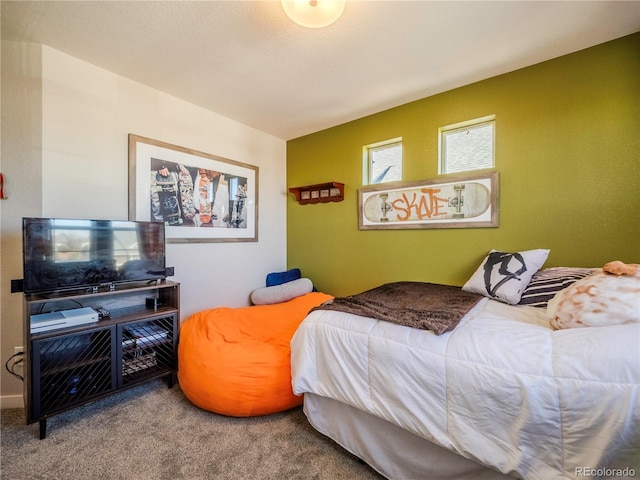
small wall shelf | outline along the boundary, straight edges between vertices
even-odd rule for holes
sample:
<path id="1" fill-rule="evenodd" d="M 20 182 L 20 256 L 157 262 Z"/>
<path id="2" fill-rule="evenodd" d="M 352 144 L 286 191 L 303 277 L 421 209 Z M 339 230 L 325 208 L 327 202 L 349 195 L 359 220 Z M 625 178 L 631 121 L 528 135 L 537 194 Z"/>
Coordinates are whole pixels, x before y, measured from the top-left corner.
<path id="1" fill-rule="evenodd" d="M 335 202 L 344 201 L 344 184 L 337 182 L 328 182 L 326 183 L 289 188 L 289 192 L 294 194 L 297 202 L 302 205 L 309 204 Z"/>

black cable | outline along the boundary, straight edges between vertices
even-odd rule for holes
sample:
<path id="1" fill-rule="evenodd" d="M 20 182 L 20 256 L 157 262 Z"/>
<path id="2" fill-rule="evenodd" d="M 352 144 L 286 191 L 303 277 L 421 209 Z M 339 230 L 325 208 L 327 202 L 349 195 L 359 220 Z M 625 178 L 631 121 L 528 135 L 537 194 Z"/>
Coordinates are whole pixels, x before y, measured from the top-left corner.
<path id="1" fill-rule="evenodd" d="M 24 352 L 18 352 L 9 357 L 9 358 L 5 363 L 5 367 L 8 372 L 13 375 L 17 377 L 21 380 L 24 381 L 24 377 L 13 371 L 16 365 L 23 363 L 24 359 Z M 9 362 L 13 359 L 16 357 L 22 357 L 12 363 L 11 368 L 9 366 Z"/>

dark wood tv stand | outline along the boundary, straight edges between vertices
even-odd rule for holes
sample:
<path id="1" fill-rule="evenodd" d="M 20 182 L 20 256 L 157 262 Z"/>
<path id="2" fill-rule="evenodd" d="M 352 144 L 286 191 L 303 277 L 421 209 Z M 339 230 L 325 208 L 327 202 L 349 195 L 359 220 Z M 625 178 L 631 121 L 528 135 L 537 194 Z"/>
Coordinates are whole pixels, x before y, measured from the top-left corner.
<path id="1" fill-rule="evenodd" d="M 47 418 L 59 413 L 153 379 L 165 377 L 171 388 L 177 372 L 177 351 L 179 331 L 179 312 L 180 296 L 178 283 L 167 281 L 153 281 L 149 283 L 127 284 L 101 287 L 96 291 L 71 291 L 47 294 L 24 294 L 25 367 L 24 396 L 27 424 L 39 422 L 41 440 L 46 437 Z M 106 308 L 111 315 L 93 323 L 35 333 L 31 334 L 31 315 L 82 307 Z"/>

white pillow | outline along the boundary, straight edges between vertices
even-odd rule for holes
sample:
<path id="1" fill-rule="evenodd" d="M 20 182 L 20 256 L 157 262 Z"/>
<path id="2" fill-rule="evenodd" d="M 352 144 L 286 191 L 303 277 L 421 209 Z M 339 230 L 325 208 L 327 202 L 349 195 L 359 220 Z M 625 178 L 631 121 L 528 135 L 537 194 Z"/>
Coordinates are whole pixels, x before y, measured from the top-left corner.
<path id="1" fill-rule="evenodd" d="M 310 279 L 306 278 L 302 278 L 274 286 L 260 288 L 255 290 L 251 294 L 251 300 L 253 304 L 258 305 L 281 303 L 311 292 L 313 289 L 313 285 Z"/>
<path id="2" fill-rule="evenodd" d="M 502 302 L 513 305 L 518 304 L 525 289 L 529 284 L 533 276 L 542 266 L 548 257 L 550 250 L 546 249 L 538 249 L 521 252 L 510 253 L 491 250 L 479 267 L 461 289 L 470 292 L 477 293 Z"/>
<path id="3" fill-rule="evenodd" d="M 632 276 L 620 276 L 608 274 L 600 270 L 576 282 L 569 287 L 557 293 L 549 302 L 547 312 L 551 326 L 555 329 L 563 329 L 581 327 L 605 326 L 640 323 L 640 271 Z"/>

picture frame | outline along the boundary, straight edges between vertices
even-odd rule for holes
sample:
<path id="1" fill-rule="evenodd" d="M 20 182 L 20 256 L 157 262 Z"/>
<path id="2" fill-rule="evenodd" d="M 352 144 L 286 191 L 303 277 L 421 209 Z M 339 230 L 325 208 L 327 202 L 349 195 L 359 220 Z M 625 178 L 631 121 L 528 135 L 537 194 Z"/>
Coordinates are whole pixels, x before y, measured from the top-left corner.
<path id="1" fill-rule="evenodd" d="M 133 134 L 128 135 L 129 176 L 129 220 L 164 221 L 167 243 L 234 242 L 258 242 L 258 190 L 259 168 L 256 166 Z"/>
<path id="2" fill-rule="evenodd" d="M 466 175 L 449 175 L 423 181 L 386 183 L 362 187 L 358 192 L 359 230 L 382 229 L 424 229 L 447 228 L 476 228 L 499 227 L 499 174 L 495 171 L 482 173 Z"/>

